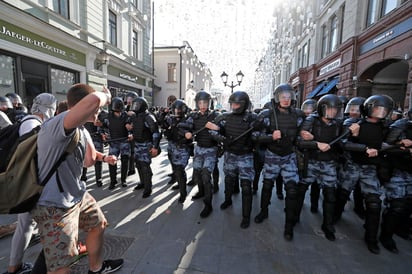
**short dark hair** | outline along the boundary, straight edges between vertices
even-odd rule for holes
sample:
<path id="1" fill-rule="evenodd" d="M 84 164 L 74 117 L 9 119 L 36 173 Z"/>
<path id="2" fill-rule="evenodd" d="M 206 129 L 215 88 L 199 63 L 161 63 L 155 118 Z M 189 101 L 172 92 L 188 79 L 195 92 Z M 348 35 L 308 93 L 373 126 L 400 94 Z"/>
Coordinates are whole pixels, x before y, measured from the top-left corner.
<path id="1" fill-rule="evenodd" d="M 56 114 L 62 113 L 63 112 L 67 110 L 68 109 L 68 105 L 67 100 L 66 100 L 59 102 L 56 110 Z"/>
<path id="2" fill-rule="evenodd" d="M 75 84 L 68 90 L 67 95 L 67 104 L 69 108 L 73 107 L 75 105 L 82 99 L 89 94 L 96 91 L 92 88 L 92 87 L 86 84 Z"/>

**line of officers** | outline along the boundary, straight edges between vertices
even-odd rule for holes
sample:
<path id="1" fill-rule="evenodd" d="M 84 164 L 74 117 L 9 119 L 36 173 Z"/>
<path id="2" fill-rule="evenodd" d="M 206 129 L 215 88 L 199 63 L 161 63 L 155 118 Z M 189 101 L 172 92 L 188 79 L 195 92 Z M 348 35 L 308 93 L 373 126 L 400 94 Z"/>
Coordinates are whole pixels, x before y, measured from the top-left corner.
<path id="1" fill-rule="evenodd" d="M 155 114 L 149 111 L 147 101 L 133 93 L 128 93 L 125 98 L 113 98 L 110 112 L 102 112 L 96 123 L 87 125 L 97 149 L 102 151 L 104 142 L 110 143 L 109 154 L 119 156 L 121 160 L 121 185 L 125 188 L 127 175 L 133 174 L 135 166 L 141 180 L 134 189 L 143 189 L 143 198 L 150 197 L 152 190 L 152 180 L 151 159 L 160 153 L 160 139 L 165 136 L 168 142 L 167 150 L 169 160 L 173 170 L 171 182 L 177 182 L 180 195 L 178 202 L 183 203 L 187 195 L 187 177 L 185 169 L 191 156 L 193 156 L 193 166 L 192 183 L 198 185 L 198 192 L 192 199 L 203 198 L 204 207 L 200 214 L 203 219 L 213 212 L 212 201 L 213 193 L 219 189 L 212 181 L 212 173 L 216 171 L 219 157 L 224 156 L 224 201 L 219 207 L 223 210 L 232 205 L 232 197 L 240 183 L 242 202 L 242 213 L 241 228 L 248 228 L 250 224 L 253 194 L 257 189 L 260 173 L 264 174 L 261 187 L 260 212 L 254 218 L 255 223 L 260 223 L 269 217 L 269 207 L 275 181 L 281 177 L 285 191 L 285 213 L 284 238 L 290 242 L 293 238 L 295 225 L 299 222 L 300 214 L 308 187 L 316 183 L 323 192 L 323 221 L 320 227 L 328 240 L 335 241 L 335 225 L 340 219 L 350 195 L 358 184 L 361 191 L 360 206 L 363 210 L 365 235 L 364 239 L 369 251 L 377 255 L 380 251 L 378 241 L 391 252 L 399 253 L 393 235 L 406 226 L 412 211 L 412 110 L 405 117 L 389 123 L 389 119 L 394 107 L 394 101 L 387 95 L 374 95 L 367 98 L 355 97 L 345 103 L 338 95 L 326 94 L 317 101 L 309 100 L 304 102 L 301 110 L 295 107 L 295 92 L 289 84 L 281 84 L 275 88 L 272 98 L 261 111 L 250 111 L 251 102 L 246 92 L 236 91 L 229 97 L 230 111 L 221 112 L 210 109 L 211 95 L 203 90 L 196 94 L 196 110 L 190 110 L 183 100 L 176 100 L 167 112 Z M 110 166 L 110 190 L 117 185 L 116 174 L 117 166 Z M 96 166 L 96 185 L 101 186 L 101 167 Z M 385 208 L 382 213 L 382 194 L 385 194 Z"/>

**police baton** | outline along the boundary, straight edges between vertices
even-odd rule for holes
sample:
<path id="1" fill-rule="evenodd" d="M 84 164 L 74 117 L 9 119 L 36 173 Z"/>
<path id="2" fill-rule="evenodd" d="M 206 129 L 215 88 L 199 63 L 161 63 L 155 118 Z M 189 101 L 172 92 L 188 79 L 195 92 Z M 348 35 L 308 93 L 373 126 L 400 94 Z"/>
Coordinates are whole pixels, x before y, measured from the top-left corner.
<path id="1" fill-rule="evenodd" d="M 241 134 L 231 141 L 231 143 L 233 143 L 237 141 L 249 133 L 255 128 L 252 127 L 250 128 Z"/>
<path id="2" fill-rule="evenodd" d="M 206 126 L 205 126 L 200 129 L 192 133 L 193 136 L 195 136 L 205 129 L 206 129 Z"/>
<path id="3" fill-rule="evenodd" d="M 394 145 L 387 145 L 378 150 L 378 152 L 383 152 L 393 149 L 399 149 L 403 146 L 400 144 L 396 144 Z"/>
<path id="4" fill-rule="evenodd" d="M 117 138 L 103 141 L 103 143 L 107 143 L 120 141 L 124 141 L 128 139 L 128 137 L 120 137 L 122 138 Z"/>
<path id="5" fill-rule="evenodd" d="M 331 146 L 333 145 L 342 139 L 348 136 L 351 132 L 352 131 L 348 130 L 347 131 L 335 139 L 329 143 L 328 142 L 329 146 Z"/>
<path id="6" fill-rule="evenodd" d="M 351 132 L 349 129 L 341 135 L 337 137 L 337 138 L 333 140 L 329 143 L 328 142 L 329 146 L 331 146 L 339 141 L 344 138 L 348 136 Z M 360 120 L 356 123 L 359 124 L 363 123 L 362 122 L 362 120 Z"/>

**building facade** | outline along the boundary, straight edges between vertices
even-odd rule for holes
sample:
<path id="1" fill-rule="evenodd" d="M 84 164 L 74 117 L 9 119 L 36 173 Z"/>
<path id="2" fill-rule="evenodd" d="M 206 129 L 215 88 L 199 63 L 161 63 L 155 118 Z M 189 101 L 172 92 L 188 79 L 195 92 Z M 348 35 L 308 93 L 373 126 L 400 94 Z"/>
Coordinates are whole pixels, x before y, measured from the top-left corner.
<path id="1" fill-rule="evenodd" d="M 201 62 L 188 42 L 185 40 L 181 46 L 167 46 L 154 48 L 154 66 L 156 78 L 155 85 L 159 88 L 154 91 L 154 105 L 159 106 L 169 106 L 175 99 L 184 99 L 187 105 L 191 108 L 195 108 L 194 98 L 197 91 L 201 90 L 210 91 L 212 87 L 212 74 L 206 64 Z"/>
<path id="2" fill-rule="evenodd" d="M 405 110 L 412 106 L 411 100 L 412 84 L 412 66 L 411 62 L 412 50 L 412 1 L 402 0 L 374 0 L 362 1 L 322 0 L 314 1 L 305 0 L 293 2 L 289 7 L 281 6 L 276 12 L 273 36 L 266 58 L 269 65 L 257 67 L 261 75 L 272 75 L 272 88 L 282 82 L 288 82 L 296 89 L 298 97 L 298 103 L 302 103 L 306 98 L 320 98 L 323 94 L 332 93 L 348 97 L 361 96 L 366 97 L 376 94 L 387 94 L 393 98 L 397 108 Z M 264 79 L 265 76 L 259 75 L 258 80 Z"/>
<path id="3" fill-rule="evenodd" d="M 54 94 L 60 101 L 65 99 L 67 90 L 75 83 L 86 83 L 98 90 L 106 85 L 112 92 L 113 96 L 120 96 L 129 91 L 134 91 L 152 101 L 153 70 L 152 49 L 152 6 L 150 0 L 132 0 L 128 1 L 112 0 L 95 0 L 83 1 L 79 0 L 63 1 L 13 1 L 0 1 L 0 96 L 13 91 L 20 95 L 26 104 L 30 105 L 33 99 L 38 93 L 47 92 Z"/>

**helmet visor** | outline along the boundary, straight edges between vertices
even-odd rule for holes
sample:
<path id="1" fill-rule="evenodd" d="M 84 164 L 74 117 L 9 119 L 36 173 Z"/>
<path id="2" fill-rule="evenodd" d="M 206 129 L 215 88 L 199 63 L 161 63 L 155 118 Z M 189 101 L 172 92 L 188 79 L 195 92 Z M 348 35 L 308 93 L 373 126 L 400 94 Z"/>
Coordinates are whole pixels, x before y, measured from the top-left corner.
<path id="1" fill-rule="evenodd" d="M 324 105 L 323 108 L 323 113 L 324 113 L 323 117 L 329 119 L 342 119 L 343 117 L 343 112 L 341 107 L 330 106 Z"/>
<path id="2" fill-rule="evenodd" d="M 360 107 L 361 106 L 357 105 L 348 104 L 345 109 L 345 113 L 349 114 L 350 115 L 358 115 L 359 117 L 360 113 Z"/>
<path id="3" fill-rule="evenodd" d="M 385 119 L 389 113 L 388 108 L 387 108 L 383 106 L 373 106 L 371 110 L 370 117 L 375 118 L 381 119 Z"/>
<path id="4" fill-rule="evenodd" d="M 203 111 L 207 110 L 209 107 L 209 100 L 201 100 L 197 101 L 197 106 L 198 110 Z"/>

